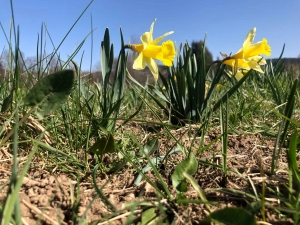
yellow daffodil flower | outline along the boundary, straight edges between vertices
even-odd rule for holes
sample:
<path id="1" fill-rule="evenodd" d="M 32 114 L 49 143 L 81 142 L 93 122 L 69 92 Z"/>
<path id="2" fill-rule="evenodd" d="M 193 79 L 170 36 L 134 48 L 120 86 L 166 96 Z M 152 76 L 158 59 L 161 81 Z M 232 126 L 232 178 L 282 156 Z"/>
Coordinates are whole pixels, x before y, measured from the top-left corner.
<path id="1" fill-rule="evenodd" d="M 266 64 L 266 60 L 261 56 L 259 55 L 263 54 L 267 56 L 271 56 L 271 48 L 269 44 L 268 46 L 268 42 L 267 39 L 263 38 L 262 41 L 252 44 L 252 41 L 253 43 L 256 32 L 256 28 L 253 28 L 248 34 L 243 44 L 243 47 L 235 54 L 231 56 L 226 55 L 221 53 L 221 55 L 225 58 L 229 57 L 227 61 L 226 59 L 223 63 L 232 67 L 235 75 L 238 80 L 243 76 L 241 71 L 238 69 L 249 71 L 247 70 L 253 69 L 261 73 L 263 73 L 263 72 L 260 66 Z"/>
<path id="2" fill-rule="evenodd" d="M 173 33 L 173 31 L 168 32 L 161 36 L 153 40 L 153 30 L 156 19 L 152 23 L 150 27 L 150 32 L 145 32 L 140 38 L 142 42 L 141 44 L 132 44 L 127 46 L 132 50 L 139 53 L 138 57 L 134 60 L 133 69 L 140 70 L 144 69 L 147 64 L 155 79 L 158 80 L 158 67 L 154 59 L 162 61 L 165 66 L 171 66 L 173 61 L 176 54 L 174 43 L 170 40 L 164 42 L 160 45 L 157 44 L 161 41 L 167 36 Z"/>

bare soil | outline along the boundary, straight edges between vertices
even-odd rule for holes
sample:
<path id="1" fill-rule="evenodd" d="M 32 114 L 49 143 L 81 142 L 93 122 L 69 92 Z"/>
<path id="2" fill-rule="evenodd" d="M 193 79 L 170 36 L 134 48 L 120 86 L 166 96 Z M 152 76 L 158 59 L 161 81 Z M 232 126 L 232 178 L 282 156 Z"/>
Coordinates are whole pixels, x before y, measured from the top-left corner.
<path id="1" fill-rule="evenodd" d="M 104 196 L 116 207 L 116 212 L 96 194 L 91 173 L 82 174 L 73 170 L 72 174 L 76 174 L 77 178 L 70 173 L 62 172 L 58 166 L 46 170 L 46 164 L 51 164 L 37 155 L 32 162 L 29 170 L 24 180 L 19 194 L 21 203 L 22 219 L 24 224 L 74 224 L 74 216 L 84 216 L 86 222 L 98 224 L 124 224 L 130 215 L 130 212 L 134 214 L 133 224 L 137 223 L 140 219 L 141 214 L 145 207 L 137 207 L 134 212 L 122 211 L 129 202 L 146 201 L 164 205 L 167 209 L 169 221 L 175 221 L 174 224 L 201 224 L 201 220 L 210 213 L 204 204 L 181 204 L 158 197 L 157 191 L 147 181 L 142 180 L 136 187 L 133 183 L 138 174 L 129 164 L 124 165 L 118 173 L 98 173 L 96 180 L 96 186 L 102 189 Z M 212 211 L 226 207 L 240 207 L 249 209 L 249 203 L 256 201 L 248 196 L 255 196 L 255 191 L 260 198 L 262 191 L 263 181 L 268 188 L 265 194 L 266 200 L 273 206 L 283 206 L 283 203 L 278 201 L 270 191 L 276 190 L 286 194 L 287 190 L 284 186 L 288 184 L 288 168 L 284 149 L 281 155 L 275 175 L 270 174 L 270 168 L 275 138 L 267 138 L 259 134 L 251 135 L 228 135 L 228 156 L 227 160 L 228 174 L 227 179 L 223 179 L 223 174 L 221 169 L 209 165 L 210 162 L 220 166 L 222 162 L 220 140 L 198 155 L 199 165 L 197 173 L 193 176 L 203 190 L 208 201 L 214 203 L 209 207 Z M 159 140 L 159 150 L 158 155 L 163 155 L 177 146 L 169 135 L 165 135 L 163 128 L 133 122 L 123 128 L 124 132 L 132 131 L 144 143 L 156 136 Z M 10 145 L 0 147 L 0 202 L 3 202 L 8 190 L 8 181 L 11 174 L 12 154 Z M 184 155 L 180 153 L 170 155 L 168 162 L 158 168 L 174 199 L 177 195 L 172 186 L 171 175 L 176 165 L 184 159 Z M 196 134 L 197 128 L 186 127 L 176 130 L 170 130 L 184 147 L 192 147 L 193 151 L 197 152 L 200 136 L 196 136 L 196 141 L 192 143 L 192 139 Z M 293 224 L 293 220 L 267 206 L 265 212 L 267 224 Z M 205 135 L 205 144 L 209 144 L 220 136 L 217 127 L 214 132 L 210 132 Z M 103 157 L 103 168 L 107 167 L 118 157 L 116 152 Z M 187 199 L 199 199 L 198 195 L 190 184 L 185 195 Z M 145 175 L 163 191 L 162 186 L 152 171 L 148 171 Z M 21 168 L 26 161 L 28 152 L 20 147 L 19 151 L 20 155 L 19 162 Z M 258 221 L 263 221 L 260 210 L 255 214 Z M 91 157 L 90 161 L 92 169 L 94 161 Z M 75 201 L 78 194 L 80 201 Z M 300 158 L 298 162 L 300 166 Z"/>

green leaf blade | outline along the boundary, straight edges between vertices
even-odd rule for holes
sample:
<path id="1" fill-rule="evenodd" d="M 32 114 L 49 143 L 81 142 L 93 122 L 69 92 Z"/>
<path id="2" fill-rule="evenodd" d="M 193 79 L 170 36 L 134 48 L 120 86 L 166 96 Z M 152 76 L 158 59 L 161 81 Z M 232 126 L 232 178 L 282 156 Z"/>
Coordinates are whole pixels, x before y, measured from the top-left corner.
<path id="1" fill-rule="evenodd" d="M 180 192 L 184 192 L 186 191 L 185 179 L 184 172 L 192 176 L 194 174 L 195 174 L 198 168 L 198 162 L 195 157 L 193 153 L 190 153 L 189 157 L 178 164 L 174 171 L 174 172 L 171 177 L 172 179 L 172 184 L 175 189 Z"/>
<path id="2" fill-rule="evenodd" d="M 208 220 L 217 224 L 230 225 L 242 225 L 240 224 L 247 225 L 255 225 L 257 224 L 255 220 L 254 216 L 247 211 L 241 208 L 223 208 L 225 209 L 217 210 L 215 211 L 208 216 Z"/>
<path id="3" fill-rule="evenodd" d="M 71 93 L 75 83 L 75 72 L 72 70 L 64 70 L 52 74 L 38 81 L 28 93 L 24 99 L 24 106 L 28 106 L 33 107 L 38 106 L 37 114 L 41 118 L 58 108 L 66 101 L 68 97 Z"/>

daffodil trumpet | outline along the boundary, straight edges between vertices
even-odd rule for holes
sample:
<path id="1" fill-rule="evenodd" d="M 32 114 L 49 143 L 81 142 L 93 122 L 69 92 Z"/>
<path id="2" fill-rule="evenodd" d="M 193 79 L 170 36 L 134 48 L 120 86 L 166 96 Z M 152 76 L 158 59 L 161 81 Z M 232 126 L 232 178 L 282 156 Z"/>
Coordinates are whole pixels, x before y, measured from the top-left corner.
<path id="1" fill-rule="evenodd" d="M 164 38 L 173 33 L 173 31 L 168 32 L 161 36 L 153 40 L 153 30 L 156 19 L 152 23 L 150 27 L 150 31 L 143 34 L 140 38 L 142 43 L 140 44 L 133 44 L 125 45 L 124 48 L 128 48 L 135 52 L 139 53 L 138 57 L 134 60 L 133 69 L 140 70 L 145 69 L 146 65 L 148 66 L 155 79 L 158 80 L 158 66 L 154 60 L 158 60 L 162 62 L 165 66 L 172 66 L 173 61 L 176 54 L 175 47 L 174 43 L 170 40 L 165 41 L 159 45 L 159 44 Z"/>

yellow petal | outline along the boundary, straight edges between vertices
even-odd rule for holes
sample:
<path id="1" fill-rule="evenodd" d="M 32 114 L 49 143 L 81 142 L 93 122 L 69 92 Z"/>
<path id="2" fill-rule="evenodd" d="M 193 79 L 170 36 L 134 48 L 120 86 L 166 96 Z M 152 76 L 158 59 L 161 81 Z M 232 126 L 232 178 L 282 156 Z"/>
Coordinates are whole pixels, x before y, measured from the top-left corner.
<path id="1" fill-rule="evenodd" d="M 149 43 L 150 45 L 150 41 L 151 37 L 149 36 L 151 36 L 149 32 L 145 32 L 140 38 L 143 44 L 144 49 L 146 49 L 148 45 Z"/>
<path id="2" fill-rule="evenodd" d="M 150 27 L 150 35 L 149 42 L 152 42 L 153 40 L 153 35 L 154 23 L 156 22 L 156 18 L 155 18 Z"/>
<path id="3" fill-rule="evenodd" d="M 248 70 L 252 69 L 258 71 L 258 72 L 263 73 L 263 72 L 259 64 L 254 60 L 248 61 L 242 60 L 238 60 L 237 64 L 237 68 L 243 69 L 244 70 Z"/>
<path id="4" fill-rule="evenodd" d="M 238 59 L 240 60 L 237 60 L 237 65 L 235 65 L 239 68 L 246 69 L 250 68 L 249 63 L 250 61 L 242 59 Z"/>
<path id="5" fill-rule="evenodd" d="M 259 65 L 266 65 L 267 63 L 265 59 L 263 58 L 261 58 L 258 62 Z"/>
<path id="6" fill-rule="evenodd" d="M 256 27 L 252 28 L 254 29 L 251 29 L 247 35 L 245 40 L 243 44 L 243 49 L 247 49 L 252 43 L 254 40 L 256 32 Z"/>
<path id="7" fill-rule="evenodd" d="M 235 61 L 234 59 L 227 59 L 229 60 L 226 60 L 222 63 L 233 67 L 234 67 Z"/>
<path id="8" fill-rule="evenodd" d="M 256 56 L 249 58 L 249 61 L 254 61 L 258 63 L 260 65 L 265 65 L 266 64 L 266 60 L 261 56 L 257 55 L 259 56 Z"/>
<path id="9" fill-rule="evenodd" d="M 133 67 L 133 69 L 140 70 L 144 69 L 146 65 L 145 56 L 144 58 L 143 53 L 140 53 L 139 55 L 134 62 Z"/>
<path id="10" fill-rule="evenodd" d="M 174 33 L 175 32 L 172 31 L 168 32 L 161 36 L 155 39 L 151 44 L 156 45 L 162 40 L 169 35 Z"/>
<path id="11" fill-rule="evenodd" d="M 235 75 L 235 77 L 238 81 L 243 77 L 243 73 L 239 70 L 238 70 Z"/>
<path id="12" fill-rule="evenodd" d="M 145 58 L 145 60 L 151 72 L 156 80 L 158 80 L 158 67 L 155 61 L 151 58 Z"/>
<path id="13" fill-rule="evenodd" d="M 257 71 L 261 73 L 264 73 L 260 66 L 256 63 L 258 62 L 253 61 L 249 61 L 248 64 L 250 68 Z"/>
<path id="14" fill-rule="evenodd" d="M 242 49 L 240 49 L 237 53 L 231 56 L 232 59 L 239 59 L 244 58 L 244 50 Z"/>

